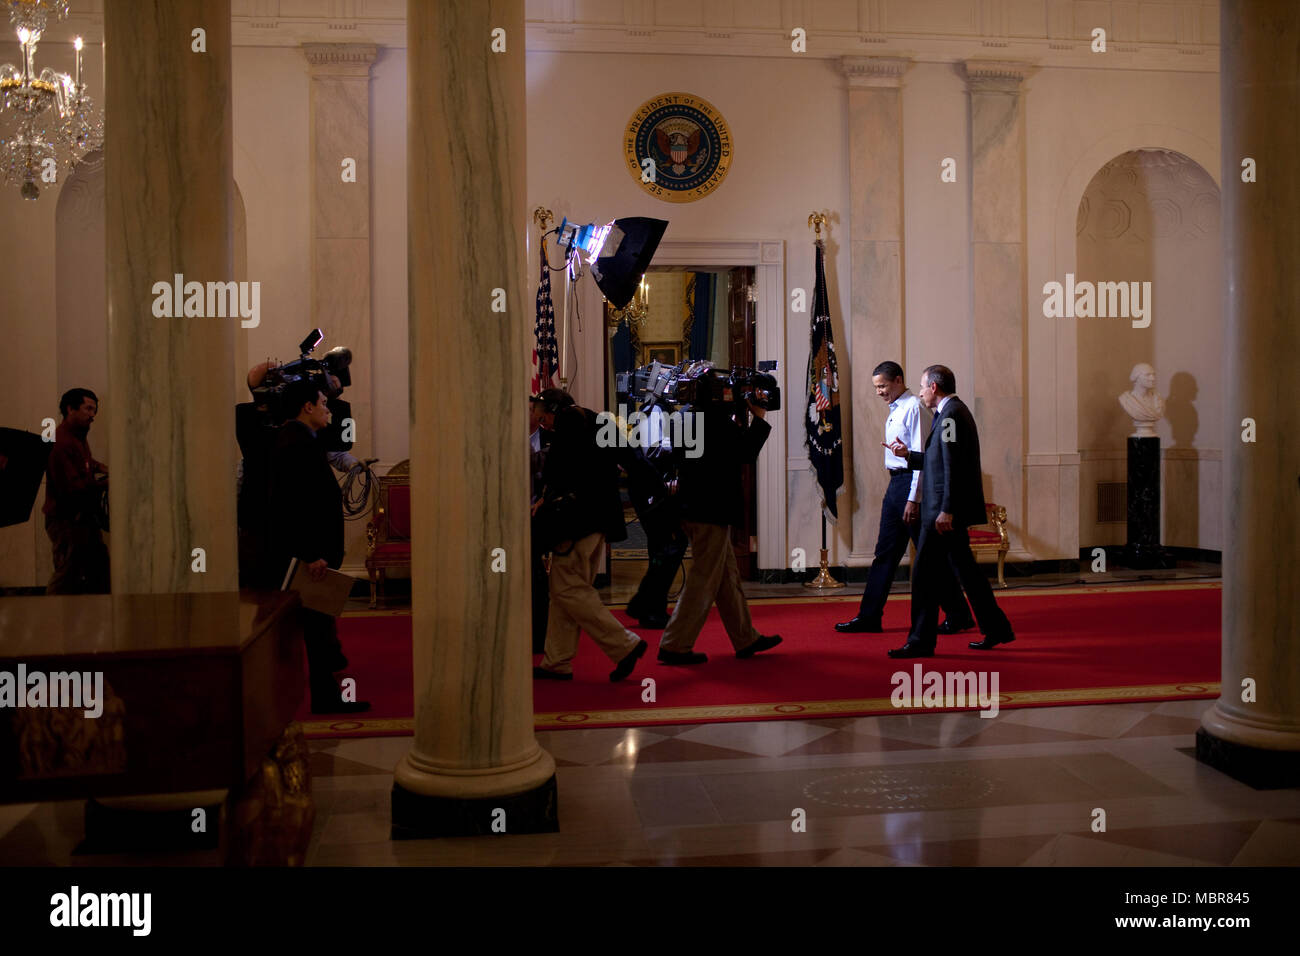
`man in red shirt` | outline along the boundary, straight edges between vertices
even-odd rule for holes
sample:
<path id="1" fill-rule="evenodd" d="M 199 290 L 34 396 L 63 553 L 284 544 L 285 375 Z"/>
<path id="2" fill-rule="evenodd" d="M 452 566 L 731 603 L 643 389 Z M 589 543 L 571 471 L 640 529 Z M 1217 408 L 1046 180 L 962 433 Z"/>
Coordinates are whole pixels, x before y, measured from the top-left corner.
<path id="1" fill-rule="evenodd" d="M 107 486 L 107 467 L 92 457 L 87 441 L 88 431 L 98 411 L 97 397 L 89 389 L 75 388 L 64 393 L 59 402 L 63 420 L 56 430 L 55 443 L 48 460 L 45 504 L 43 508 L 46 529 L 52 541 L 55 570 L 47 586 L 47 594 L 109 593 L 110 589 L 109 553 L 102 539 L 100 498 Z"/>

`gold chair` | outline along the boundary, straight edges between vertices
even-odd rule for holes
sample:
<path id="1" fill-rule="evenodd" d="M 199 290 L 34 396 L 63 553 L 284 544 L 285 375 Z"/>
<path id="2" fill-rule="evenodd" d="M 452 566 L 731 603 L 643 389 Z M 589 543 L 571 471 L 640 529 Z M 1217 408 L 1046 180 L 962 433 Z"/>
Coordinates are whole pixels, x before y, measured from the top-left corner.
<path id="1" fill-rule="evenodd" d="M 974 526 L 969 531 L 970 548 L 976 556 L 984 552 L 996 552 L 997 558 L 998 581 L 996 587 L 1003 588 L 1007 586 L 1004 579 L 1004 562 L 1009 549 L 1009 537 L 1006 527 L 1007 512 L 1005 508 L 993 503 L 987 503 L 986 510 L 989 519 L 986 526 Z"/>

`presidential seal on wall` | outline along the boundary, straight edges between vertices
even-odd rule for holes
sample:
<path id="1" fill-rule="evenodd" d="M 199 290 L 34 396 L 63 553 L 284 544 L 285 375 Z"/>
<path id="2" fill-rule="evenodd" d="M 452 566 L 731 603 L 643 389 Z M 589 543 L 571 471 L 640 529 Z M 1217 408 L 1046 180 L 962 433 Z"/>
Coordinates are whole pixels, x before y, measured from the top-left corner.
<path id="1" fill-rule="evenodd" d="M 695 201 L 711 193 L 725 179 L 732 157 L 732 144 L 729 128 L 716 108 L 701 98 L 685 93 L 667 93 L 647 101 L 636 110 L 625 131 L 624 144 L 626 161 L 631 174 L 644 190 L 665 201 L 679 203 Z"/>

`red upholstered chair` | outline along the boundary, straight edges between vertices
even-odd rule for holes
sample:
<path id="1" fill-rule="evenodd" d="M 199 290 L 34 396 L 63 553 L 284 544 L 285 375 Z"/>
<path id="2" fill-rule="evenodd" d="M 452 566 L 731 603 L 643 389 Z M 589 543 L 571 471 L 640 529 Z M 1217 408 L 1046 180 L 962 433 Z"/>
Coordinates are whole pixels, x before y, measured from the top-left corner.
<path id="1" fill-rule="evenodd" d="M 1005 557 L 1009 550 L 1009 537 L 1006 527 L 1007 512 L 1005 508 L 997 504 L 987 503 L 986 508 L 989 520 L 986 526 L 974 526 L 968 531 L 971 550 L 978 556 L 982 552 L 997 552 L 998 576 L 997 587 L 1003 588 L 1007 586 L 1004 579 L 1004 565 Z"/>
<path id="2" fill-rule="evenodd" d="M 409 459 L 396 464 L 386 475 L 377 477 L 377 498 L 374 516 L 367 526 L 367 555 L 365 563 L 370 578 L 371 590 L 370 609 L 377 608 L 378 590 L 386 578 L 386 570 L 390 568 L 409 569 L 411 564 L 411 513 Z"/>

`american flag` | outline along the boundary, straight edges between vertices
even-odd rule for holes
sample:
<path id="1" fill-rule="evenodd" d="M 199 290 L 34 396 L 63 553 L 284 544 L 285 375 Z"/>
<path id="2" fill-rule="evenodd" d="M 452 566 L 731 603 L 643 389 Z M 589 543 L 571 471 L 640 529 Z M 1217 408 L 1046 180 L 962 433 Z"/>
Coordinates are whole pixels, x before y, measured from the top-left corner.
<path id="1" fill-rule="evenodd" d="M 554 310 L 551 295 L 551 282 L 544 237 L 541 243 L 541 271 L 536 301 L 537 309 L 535 328 L 535 347 L 532 353 L 532 371 L 531 390 L 534 395 L 547 388 L 555 387 L 554 378 L 558 362 L 558 354 Z"/>
<path id="2" fill-rule="evenodd" d="M 840 397 L 838 393 L 838 375 L 825 271 L 824 242 L 818 238 L 815 243 L 815 286 L 813 300 L 810 347 L 806 381 L 808 401 L 805 418 L 806 440 L 811 465 L 816 474 L 824 514 L 831 522 L 837 519 L 837 497 L 844 485 Z"/>

